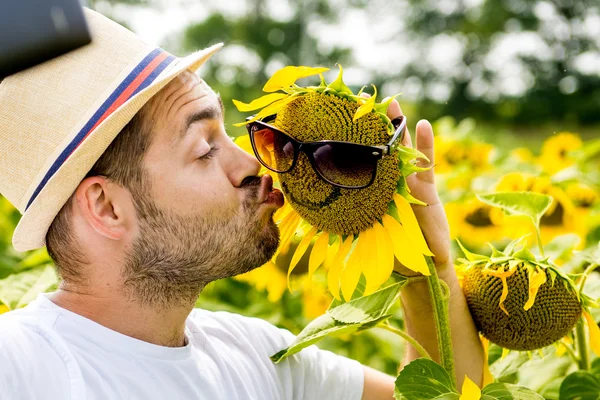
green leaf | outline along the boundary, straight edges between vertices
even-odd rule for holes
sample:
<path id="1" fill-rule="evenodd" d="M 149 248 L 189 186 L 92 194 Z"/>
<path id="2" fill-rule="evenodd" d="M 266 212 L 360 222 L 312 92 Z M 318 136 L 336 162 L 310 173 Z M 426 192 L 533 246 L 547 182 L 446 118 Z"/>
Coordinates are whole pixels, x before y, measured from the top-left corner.
<path id="1" fill-rule="evenodd" d="M 492 383 L 483 388 L 481 400 L 489 400 L 493 399 L 502 400 L 545 400 L 542 396 L 524 387 L 503 383 Z"/>
<path id="2" fill-rule="evenodd" d="M 318 342 L 329 335 L 338 335 L 352 333 L 358 330 L 361 325 L 360 323 L 352 324 L 344 324 L 338 322 L 328 314 L 323 314 L 307 325 L 295 339 L 289 347 L 271 356 L 271 360 L 277 363 L 309 346 Z"/>
<path id="3" fill-rule="evenodd" d="M 270 357 L 276 363 L 289 356 L 294 354 L 311 345 L 318 342 L 329 335 L 337 335 L 351 333 L 361 330 L 369 329 L 390 318 L 389 309 L 399 297 L 401 289 L 408 280 L 404 279 L 383 289 L 377 291 L 367 296 L 359 297 L 348 302 L 334 306 L 335 301 L 325 315 L 320 316 L 307 325 L 295 339 L 289 347 Z"/>
<path id="4" fill-rule="evenodd" d="M 32 252 L 25 258 L 19 263 L 19 270 L 27 269 L 44 264 L 52 263 L 52 261 L 47 252 L 46 248 L 42 248 Z"/>
<path id="5" fill-rule="evenodd" d="M 541 218 L 551 205 L 553 200 L 552 196 L 530 192 L 501 192 L 484 195 L 476 195 L 479 200 L 489 205 L 500 208 L 508 215 L 523 215 L 529 217 L 537 228 L 539 226 L 539 222 Z"/>
<path id="6" fill-rule="evenodd" d="M 9 307 L 11 310 L 26 306 L 30 302 L 36 298 L 41 293 L 45 292 L 58 282 L 54 269 L 51 265 L 45 265 L 8 276 L 7 278 L 0 280 L 0 302 Z"/>
<path id="7" fill-rule="evenodd" d="M 342 66 L 338 63 L 339 71 L 337 78 L 326 87 L 329 89 L 331 89 L 338 93 L 346 94 L 349 95 L 353 95 L 352 91 L 348 86 L 347 87 L 343 81 L 343 70 Z"/>
<path id="8" fill-rule="evenodd" d="M 600 400 L 600 377 L 584 371 L 577 371 L 567 376 L 564 380 L 560 387 L 559 400 Z"/>
<path id="9" fill-rule="evenodd" d="M 458 239 L 456 239 L 457 243 L 465 255 L 468 261 L 488 260 L 488 257 L 481 255 L 473 253 L 467 250 Z"/>
<path id="10" fill-rule="evenodd" d="M 458 400 L 460 396 L 456 389 L 451 377 L 442 367 L 433 361 L 421 358 L 412 362 L 404 367 L 396 379 L 394 396 L 396 400 L 422 400 L 439 399 Z"/>
<path id="11" fill-rule="evenodd" d="M 404 280 L 377 291 L 369 295 L 358 298 L 328 310 L 327 313 L 338 322 L 348 324 L 360 323 L 362 324 L 370 322 L 380 318 L 385 315 L 398 298 L 402 287 L 406 284 L 406 280 Z"/>

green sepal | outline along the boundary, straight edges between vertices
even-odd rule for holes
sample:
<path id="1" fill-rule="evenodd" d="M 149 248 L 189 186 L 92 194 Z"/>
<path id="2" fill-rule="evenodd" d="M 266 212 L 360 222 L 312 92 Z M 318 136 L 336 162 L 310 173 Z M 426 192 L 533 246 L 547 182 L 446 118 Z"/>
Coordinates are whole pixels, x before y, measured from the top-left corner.
<path id="1" fill-rule="evenodd" d="M 327 92 L 327 89 L 330 89 L 335 92 L 339 94 L 353 95 L 353 93 L 349 87 L 344 84 L 343 79 L 343 69 L 340 63 L 339 65 L 338 63 L 339 71 L 337 78 L 326 87 L 328 88 L 324 91 Z"/>

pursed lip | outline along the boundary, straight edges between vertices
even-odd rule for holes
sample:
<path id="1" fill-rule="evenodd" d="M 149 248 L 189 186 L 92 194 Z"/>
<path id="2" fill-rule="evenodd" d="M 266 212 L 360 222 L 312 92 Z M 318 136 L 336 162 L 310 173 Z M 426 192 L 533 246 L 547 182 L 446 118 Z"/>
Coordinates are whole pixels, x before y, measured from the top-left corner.
<path id="1" fill-rule="evenodd" d="M 282 206 L 284 201 L 283 198 L 283 194 L 277 189 L 273 187 L 273 180 L 271 176 L 265 173 L 261 178 L 257 202 L 261 204 L 273 204 L 278 208 Z"/>

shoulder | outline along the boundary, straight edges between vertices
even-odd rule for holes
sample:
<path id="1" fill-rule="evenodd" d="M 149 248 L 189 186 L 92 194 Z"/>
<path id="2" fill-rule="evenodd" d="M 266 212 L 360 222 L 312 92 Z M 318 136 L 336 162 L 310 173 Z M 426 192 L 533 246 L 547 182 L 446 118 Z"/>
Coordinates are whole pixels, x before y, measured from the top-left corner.
<path id="1" fill-rule="evenodd" d="M 245 342 L 250 342 L 255 347 L 257 346 L 265 348 L 265 350 L 276 352 L 288 346 L 293 341 L 295 336 L 287 330 L 281 329 L 262 319 L 221 311 L 213 312 L 200 309 L 195 309 L 190 316 L 192 324 L 202 330 L 210 336 L 217 336 L 226 341 Z"/>
<path id="2" fill-rule="evenodd" d="M 0 395 L 0 399 L 19 398 L 48 398 L 52 393 L 60 394 L 61 398 L 69 399 L 70 383 L 69 372 L 67 366 L 67 355 L 61 349 L 46 318 L 37 318 L 25 312 L 15 311 L 0 315 L 0 379 L 0 385 L 3 389 Z"/>

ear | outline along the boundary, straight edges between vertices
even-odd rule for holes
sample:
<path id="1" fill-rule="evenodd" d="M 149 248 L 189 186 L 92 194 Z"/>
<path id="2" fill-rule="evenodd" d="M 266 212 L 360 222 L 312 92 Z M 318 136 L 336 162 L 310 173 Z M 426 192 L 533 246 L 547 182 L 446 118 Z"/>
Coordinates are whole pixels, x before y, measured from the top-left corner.
<path id="1" fill-rule="evenodd" d="M 124 212 L 128 207 L 131 198 L 128 190 L 110 181 L 106 177 L 100 176 L 95 176 L 84 179 L 79 185 L 75 193 L 75 207 L 77 207 L 80 214 L 91 227 L 99 234 L 107 238 L 114 240 L 120 240 L 126 233 L 130 224 L 127 218 L 127 213 Z"/>

